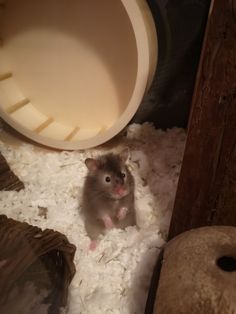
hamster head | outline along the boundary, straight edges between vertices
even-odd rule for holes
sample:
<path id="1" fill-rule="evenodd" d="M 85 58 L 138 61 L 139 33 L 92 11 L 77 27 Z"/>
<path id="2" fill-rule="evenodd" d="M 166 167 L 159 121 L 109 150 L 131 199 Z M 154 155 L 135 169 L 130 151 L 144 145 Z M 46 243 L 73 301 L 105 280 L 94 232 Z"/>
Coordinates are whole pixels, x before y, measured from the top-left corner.
<path id="1" fill-rule="evenodd" d="M 90 182 L 90 187 L 97 192 L 107 196 L 112 199 L 118 200 L 121 199 L 133 191 L 134 182 L 131 174 L 126 164 L 128 158 L 129 152 L 127 148 L 118 155 L 111 153 L 101 156 L 96 159 L 89 158 L 84 161 L 88 169 L 88 177 L 87 177 Z"/>

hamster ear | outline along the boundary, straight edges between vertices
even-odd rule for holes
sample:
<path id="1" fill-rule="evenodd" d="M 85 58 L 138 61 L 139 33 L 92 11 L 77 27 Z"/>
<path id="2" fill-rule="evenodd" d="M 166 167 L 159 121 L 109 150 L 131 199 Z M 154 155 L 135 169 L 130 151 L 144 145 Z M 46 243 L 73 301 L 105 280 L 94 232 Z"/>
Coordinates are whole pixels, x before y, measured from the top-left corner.
<path id="1" fill-rule="evenodd" d="M 121 151 L 120 156 L 122 160 L 124 163 L 128 160 L 130 153 L 129 148 L 127 147 L 125 148 Z"/>
<path id="2" fill-rule="evenodd" d="M 85 161 L 85 165 L 86 165 L 89 171 L 94 171 L 98 169 L 98 161 L 94 159 L 90 158 L 87 158 Z"/>

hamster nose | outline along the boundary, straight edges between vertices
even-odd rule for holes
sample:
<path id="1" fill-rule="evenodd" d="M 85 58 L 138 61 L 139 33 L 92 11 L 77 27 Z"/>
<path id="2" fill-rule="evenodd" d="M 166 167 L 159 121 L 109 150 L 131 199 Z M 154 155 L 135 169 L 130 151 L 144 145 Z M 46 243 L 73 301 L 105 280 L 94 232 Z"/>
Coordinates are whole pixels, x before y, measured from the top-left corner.
<path id="1" fill-rule="evenodd" d="M 117 185 L 121 185 L 122 186 L 124 182 L 122 178 L 116 178 L 115 182 L 116 182 Z"/>

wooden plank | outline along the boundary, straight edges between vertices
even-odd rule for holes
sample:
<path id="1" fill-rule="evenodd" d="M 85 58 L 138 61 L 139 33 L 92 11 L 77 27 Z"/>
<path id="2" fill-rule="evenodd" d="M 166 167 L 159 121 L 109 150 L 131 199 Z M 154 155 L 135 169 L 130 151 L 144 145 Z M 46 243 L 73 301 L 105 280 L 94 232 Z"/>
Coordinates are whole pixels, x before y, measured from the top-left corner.
<path id="1" fill-rule="evenodd" d="M 226 170 L 222 179 L 222 185 L 220 186 L 220 190 L 219 197 L 217 202 L 216 209 L 212 213 L 212 223 L 214 224 L 231 225 L 236 226 L 236 168 L 236 144 L 234 144 L 233 151 L 229 153 L 229 159 L 227 162 Z M 232 145 L 226 146 L 224 147 L 230 149 Z M 224 164 L 224 160 L 222 160 L 220 165 Z M 234 130 L 236 130 L 236 126 L 234 126 Z M 236 104 L 234 101 L 234 107 Z"/>
<path id="2" fill-rule="evenodd" d="M 187 230 L 205 225 L 220 224 L 236 226 L 236 199 L 235 195 L 236 189 L 235 165 L 236 159 L 236 43 L 236 0 L 214 0 L 211 4 L 208 22 L 192 103 L 192 109 L 188 129 L 188 136 L 175 202 L 169 234 L 169 239 Z"/>

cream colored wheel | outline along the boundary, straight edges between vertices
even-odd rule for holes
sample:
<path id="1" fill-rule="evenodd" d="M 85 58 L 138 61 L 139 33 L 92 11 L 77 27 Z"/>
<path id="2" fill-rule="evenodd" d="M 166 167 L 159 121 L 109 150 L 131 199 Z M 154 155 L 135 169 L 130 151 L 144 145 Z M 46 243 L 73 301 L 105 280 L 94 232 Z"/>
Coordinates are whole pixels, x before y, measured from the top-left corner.
<path id="1" fill-rule="evenodd" d="M 154 23 L 146 1 L 142 0 L 131 1 L 127 0 L 116 1 L 104 0 L 97 1 L 89 0 L 40 0 L 5 0 L 1 6 L 1 16 L 0 33 L 1 37 L 0 60 L 0 114 L 4 120 L 21 133 L 39 143 L 61 149 L 83 149 L 96 146 L 109 140 L 124 128 L 135 113 L 142 99 L 152 80 L 155 71 L 157 59 L 157 41 Z"/>

